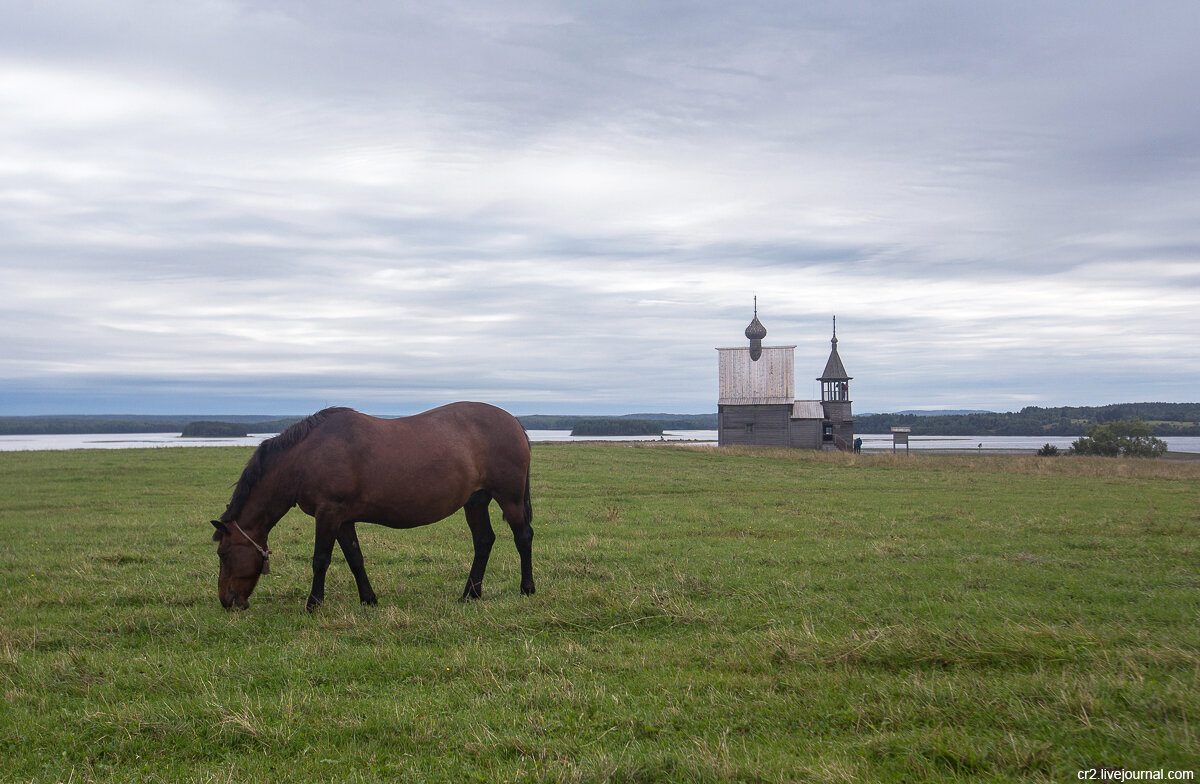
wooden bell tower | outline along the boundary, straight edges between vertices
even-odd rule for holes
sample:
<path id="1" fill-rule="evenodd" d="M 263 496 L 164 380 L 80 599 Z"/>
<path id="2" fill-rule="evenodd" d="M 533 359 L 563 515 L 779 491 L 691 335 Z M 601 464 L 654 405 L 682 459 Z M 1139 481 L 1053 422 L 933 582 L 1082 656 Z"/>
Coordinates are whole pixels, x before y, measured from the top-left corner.
<path id="1" fill-rule="evenodd" d="M 836 335 L 836 316 L 834 316 L 830 355 L 822 375 L 817 380 L 821 382 L 822 393 L 821 404 L 825 418 L 822 438 L 824 447 L 851 450 L 853 446 L 854 437 L 852 411 L 852 403 L 849 390 L 849 382 L 852 378 L 847 373 L 838 352 L 838 339 Z"/>

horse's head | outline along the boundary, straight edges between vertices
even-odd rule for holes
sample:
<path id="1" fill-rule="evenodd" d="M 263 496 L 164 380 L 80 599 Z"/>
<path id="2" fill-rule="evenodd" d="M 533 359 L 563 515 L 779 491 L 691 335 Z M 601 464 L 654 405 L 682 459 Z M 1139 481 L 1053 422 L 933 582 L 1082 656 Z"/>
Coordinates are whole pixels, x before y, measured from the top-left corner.
<path id="1" fill-rule="evenodd" d="M 249 598 L 256 586 L 260 576 L 269 571 L 269 550 L 255 542 L 236 522 L 211 521 L 216 530 L 212 539 L 219 543 L 217 551 L 220 563 L 218 583 L 218 594 L 221 604 L 227 609 L 247 609 Z"/>

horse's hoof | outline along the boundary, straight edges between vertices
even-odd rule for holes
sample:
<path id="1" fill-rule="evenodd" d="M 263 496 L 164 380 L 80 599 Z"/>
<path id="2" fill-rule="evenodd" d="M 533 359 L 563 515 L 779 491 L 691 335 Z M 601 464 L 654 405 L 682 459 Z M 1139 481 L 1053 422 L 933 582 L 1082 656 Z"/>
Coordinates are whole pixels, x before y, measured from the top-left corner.
<path id="1" fill-rule="evenodd" d="M 310 613 L 314 612 L 322 603 L 322 600 L 315 599 L 311 596 L 306 604 L 306 610 Z"/>
<path id="2" fill-rule="evenodd" d="M 527 596 L 535 594 L 536 590 L 534 584 L 530 582 L 530 584 L 521 586 L 521 593 Z"/>
<path id="3" fill-rule="evenodd" d="M 360 599 L 361 604 L 367 606 L 375 606 L 378 604 L 378 600 L 376 596 L 372 595 L 372 596 Z"/>

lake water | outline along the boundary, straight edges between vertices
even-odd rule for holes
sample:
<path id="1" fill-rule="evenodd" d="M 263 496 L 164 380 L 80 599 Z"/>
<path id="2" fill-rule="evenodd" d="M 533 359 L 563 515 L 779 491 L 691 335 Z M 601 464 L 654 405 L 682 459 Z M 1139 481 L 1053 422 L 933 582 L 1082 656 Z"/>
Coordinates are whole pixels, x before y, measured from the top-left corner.
<path id="1" fill-rule="evenodd" d="M 0 451 L 154 448 L 222 446 L 256 446 L 276 433 L 252 434 L 243 438 L 182 438 L 180 433 L 144 433 L 140 434 L 96 434 L 0 436 Z M 579 442 L 586 441 L 658 441 L 660 436 L 572 437 L 569 431 L 547 430 L 531 430 L 527 432 L 531 441 Z M 662 438 L 667 441 L 716 442 L 716 430 L 698 431 L 667 431 Z"/>
<path id="2" fill-rule="evenodd" d="M 253 434 L 244 438 L 182 438 L 180 433 L 134 433 L 128 434 L 10 435 L 0 436 L 0 451 L 104 449 L 152 448 L 202 446 L 256 446 L 275 433 Z"/>
<path id="3" fill-rule="evenodd" d="M 197 447 L 202 446 L 256 446 L 274 433 L 253 434 L 243 438 L 181 438 L 179 433 L 150 433 L 142 434 L 31 435 L 27 436 L 0 436 L 0 451 L 102 449 Z M 985 452 L 989 450 L 1034 452 L 1047 442 L 1065 451 L 1077 437 L 1071 436 L 910 436 L 910 450 L 949 449 Z M 550 430 L 529 430 L 530 441 L 574 442 L 597 441 L 660 441 L 654 436 L 572 437 L 570 431 Z M 665 432 L 662 441 L 706 444 L 716 444 L 716 430 L 681 430 Z M 1169 450 L 1176 452 L 1200 453 L 1200 437 L 1165 437 Z M 865 451 L 892 450 L 892 434 L 860 434 Z"/>

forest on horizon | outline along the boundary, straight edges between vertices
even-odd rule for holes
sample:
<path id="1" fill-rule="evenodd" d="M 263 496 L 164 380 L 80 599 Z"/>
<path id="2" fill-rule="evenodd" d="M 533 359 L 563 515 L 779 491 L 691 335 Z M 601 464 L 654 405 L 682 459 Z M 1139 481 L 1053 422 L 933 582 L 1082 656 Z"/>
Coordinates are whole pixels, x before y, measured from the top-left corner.
<path id="1" fill-rule="evenodd" d="M 931 435 L 1053 436 L 1083 436 L 1091 425 L 1126 420 L 1141 420 L 1150 425 L 1154 436 L 1200 436 L 1200 403 L 1172 403 L 1153 402 L 1115 404 L 1093 407 L 1026 407 L 1017 412 L 980 412 L 953 415 L 893 414 L 873 414 L 855 417 L 855 431 L 859 433 L 888 433 L 891 427 L 912 427 L 912 434 Z"/>

